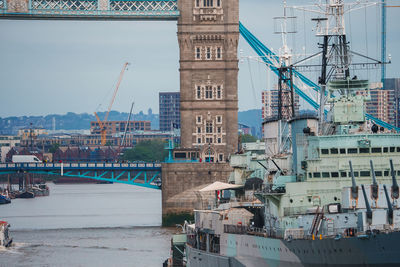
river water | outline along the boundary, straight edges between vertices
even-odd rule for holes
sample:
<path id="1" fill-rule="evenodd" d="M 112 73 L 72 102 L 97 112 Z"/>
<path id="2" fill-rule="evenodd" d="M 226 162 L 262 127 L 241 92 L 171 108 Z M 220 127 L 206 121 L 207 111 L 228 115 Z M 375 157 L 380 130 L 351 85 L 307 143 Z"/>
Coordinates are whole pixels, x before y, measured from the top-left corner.
<path id="1" fill-rule="evenodd" d="M 9 249 L 0 249 L 0 266 L 162 266 L 163 261 L 169 256 L 170 246 L 170 239 L 175 229 L 161 228 L 161 191 L 122 184 L 75 184 L 57 185 L 50 183 L 50 196 L 31 199 L 14 199 L 11 204 L 0 205 L 0 220 L 7 220 L 11 225 L 10 232 L 15 244 Z"/>

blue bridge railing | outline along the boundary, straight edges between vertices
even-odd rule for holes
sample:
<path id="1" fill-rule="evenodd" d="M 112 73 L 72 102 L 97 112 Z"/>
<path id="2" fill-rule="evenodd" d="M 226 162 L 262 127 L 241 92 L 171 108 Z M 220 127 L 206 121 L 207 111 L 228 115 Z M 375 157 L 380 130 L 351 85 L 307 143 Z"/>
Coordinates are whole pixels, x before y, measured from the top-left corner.
<path id="1" fill-rule="evenodd" d="M 155 189 L 161 189 L 161 163 L 4 163 L 0 165 L 0 174 L 25 173 L 25 172 L 36 173 L 51 175 L 66 176 L 70 177 L 94 179 L 94 180 L 128 184 Z"/>

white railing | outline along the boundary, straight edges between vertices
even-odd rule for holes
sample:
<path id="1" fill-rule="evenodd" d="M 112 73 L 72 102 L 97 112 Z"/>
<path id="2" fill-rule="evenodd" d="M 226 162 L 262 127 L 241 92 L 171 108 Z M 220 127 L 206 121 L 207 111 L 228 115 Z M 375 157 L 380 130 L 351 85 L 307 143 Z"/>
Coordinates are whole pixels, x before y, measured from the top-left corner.
<path id="1" fill-rule="evenodd" d="M 24 168 L 28 167 L 29 168 L 61 168 L 62 165 L 64 169 L 65 168 L 121 168 L 160 168 L 162 164 L 158 163 L 16 163 L 18 164 L 12 163 L 0 163 L 0 167 L 1 169 Z"/>

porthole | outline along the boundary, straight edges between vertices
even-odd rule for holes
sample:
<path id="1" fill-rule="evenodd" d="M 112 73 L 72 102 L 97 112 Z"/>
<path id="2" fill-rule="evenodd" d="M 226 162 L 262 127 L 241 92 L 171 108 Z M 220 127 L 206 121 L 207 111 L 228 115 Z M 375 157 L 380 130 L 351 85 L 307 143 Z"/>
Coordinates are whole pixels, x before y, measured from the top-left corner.
<path id="1" fill-rule="evenodd" d="M 290 199 L 290 203 L 293 203 L 293 199 Z"/>

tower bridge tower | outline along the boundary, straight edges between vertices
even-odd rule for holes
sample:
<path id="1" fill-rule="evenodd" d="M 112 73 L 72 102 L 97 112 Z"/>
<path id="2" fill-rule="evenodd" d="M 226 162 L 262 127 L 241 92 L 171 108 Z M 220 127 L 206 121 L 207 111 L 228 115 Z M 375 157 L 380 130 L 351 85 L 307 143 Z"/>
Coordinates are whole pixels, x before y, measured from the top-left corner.
<path id="1" fill-rule="evenodd" d="M 237 147 L 238 119 L 237 120 L 238 104 L 237 82 L 238 76 L 238 63 L 237 52 L 239 33 L 239 5 L 238 0 L 178 0 L 178 6 L 180 14 L 178 21 L 178 39 L 180 50 L 180 98 L 181 120 L 181 146 L 185 148 L 200 148 L 200 156 L 203 160 L 213 162 L 226 160 L 228 155 L 236 151 Z"/>

